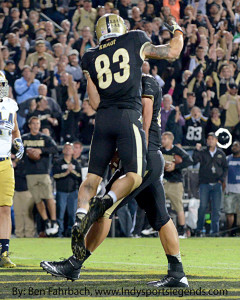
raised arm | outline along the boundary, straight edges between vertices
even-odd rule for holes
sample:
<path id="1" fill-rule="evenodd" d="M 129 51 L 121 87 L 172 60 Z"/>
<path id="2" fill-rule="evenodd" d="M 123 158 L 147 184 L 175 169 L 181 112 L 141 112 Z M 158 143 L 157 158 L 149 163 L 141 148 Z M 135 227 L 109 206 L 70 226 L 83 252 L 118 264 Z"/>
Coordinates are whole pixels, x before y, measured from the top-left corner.
<path id="1" fill-rule="evenodd" d="M 150 43 L 146 43 L 143 50 L 143 54 L 144 58 L 159 59 L 167 59 L 171 60 L 176 59 L 178 58 L 182 50 L 183 46 L 183 33 L 181 27 L 174 21 L 172 21 L 173 25 L 171 26 L 165 23 L 164 24 L 173 35 L 173 37 L 170 42 L 169 44 L 164 45 L 156 46 Z"/>
<path id="2" fill-rule="evenodd" d="M 74 111 L 78 111 L 77 112 L 80 110 L 80 103 L 79 98 L 77 92 L 77 88 L 73 79 L 72 75 L 68 74 L 68 93 L 69 97 L 73 97 L 74 103 Z"/>

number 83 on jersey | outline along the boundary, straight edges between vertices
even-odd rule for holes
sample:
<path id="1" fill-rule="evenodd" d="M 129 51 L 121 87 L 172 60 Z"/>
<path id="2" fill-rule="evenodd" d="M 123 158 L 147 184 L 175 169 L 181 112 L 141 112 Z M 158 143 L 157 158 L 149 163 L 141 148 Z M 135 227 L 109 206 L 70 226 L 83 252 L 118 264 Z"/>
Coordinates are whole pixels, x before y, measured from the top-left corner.
<path id="1" fill-rule="evenodd" d="M 111 62 L 109 57 L 105 54 L 99 55 L 95 61 L 95 69 L 96 69 L 99 86 L 101 89 L 105 89 L 109 87 L 111 84 L 113 80 L 118 83 L 124 83 L 129 78 L 130 74 L 129 55 L 127 50 L 123 48 L 119 48 L 121 49 L 116 50 L 113 55 L 111 59 L 113 64 L 114 63 L 119 63 L 119 65 L 120 71 L 118 72 L 112 73 L 111 69 L 110 68 Z"/>

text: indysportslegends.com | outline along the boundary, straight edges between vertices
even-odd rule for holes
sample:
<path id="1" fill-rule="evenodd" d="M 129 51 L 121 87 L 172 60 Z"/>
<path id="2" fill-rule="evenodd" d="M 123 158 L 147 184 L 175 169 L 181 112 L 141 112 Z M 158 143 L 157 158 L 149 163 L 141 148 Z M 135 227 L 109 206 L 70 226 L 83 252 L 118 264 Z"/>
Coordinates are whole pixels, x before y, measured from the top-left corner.
<path id="1" fill-rule="evenodd" d="M 44 296 L 96 296 L 102 297 L 105 296 L 126 296 L 139 297 L 162 296 L 175 296 L 179 297 L 194 296 L 224 296 L 228 295 L 228 289 L 205 289 L 200 287 L 199 289 L 176 289 L 172 288 L 146 289 L 138 289 L 135 287 L 131 289 L 122 288 L 118 289 L 89 289 L 86 287 L 80 289 L 67 287 L 66 288 L 56 287 L 38 288 L 32 287 L 30 286 L 25 288 L 13 287 L 12 290 L 12 295 L 18 298 L 25 296 L 37 296 L 35 297 Z"/>

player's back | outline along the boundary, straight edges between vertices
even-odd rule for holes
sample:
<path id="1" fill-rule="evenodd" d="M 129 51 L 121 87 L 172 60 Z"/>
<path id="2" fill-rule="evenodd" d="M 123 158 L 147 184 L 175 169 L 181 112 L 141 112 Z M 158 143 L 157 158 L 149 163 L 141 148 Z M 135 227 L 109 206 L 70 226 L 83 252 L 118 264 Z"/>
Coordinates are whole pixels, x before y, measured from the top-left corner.
<path id="1" fill-rule="evenodd" d="M 160 113 L 161 109 L 162 95 L 162 91 L 158 83 L 154 77 L 150 75 L 143 74 L 142 77 L 142 86 L 143 90 L 142 92 L 142 96 L 150 97 L 152 99 L 153 103 L 153 112 L 151 124 L 149 130 L 149 150 L 153 149 L 153 150 L 160 147 L 161 139 L 161 115 Z"/>
<path id="2" fill-rule="evenodd" d="M 108 107 L 114 105 L 124 108 L 135 108 L 141 111 L 141 69 L 143 61 L 141 54 L 144 44 L 150 41 L 149 39 L 143 31 L 132 31 L 118 37 L 105 40 L 98 46 L 90 49 L 83 57 L 82 62 L 82 67 L 84 72 L 88 72 L 98 91 L 101 99 L 99 108 L 104 107 Z"/>

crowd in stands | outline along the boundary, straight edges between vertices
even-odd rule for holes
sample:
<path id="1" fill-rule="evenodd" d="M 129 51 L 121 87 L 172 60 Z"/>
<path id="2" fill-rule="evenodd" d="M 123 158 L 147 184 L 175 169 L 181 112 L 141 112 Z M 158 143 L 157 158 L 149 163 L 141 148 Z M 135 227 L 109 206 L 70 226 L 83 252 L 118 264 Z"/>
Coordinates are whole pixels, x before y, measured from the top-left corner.
<path id="1" fill-rule="evenodd" d="M 10 96 L 16 100 L 19 106 L 18 123 L 23 136 L 31 131 L 29 125 L 35 116 L 40 119 L 40 131 L 50 138 L 57 146 L 62 146 L 66 143 L 80 142 L 79 147 L 90 145 L 93 131 L 96 113 L 89 104 L 86 91 L 86 81 L 81 68 L 81 58 L 88 49 L 97 45 L 97 41 L 94 29 L 98 19 L 106 13 L 119 14 L 124 20 L 129 30 L 139 29 L 145 31 L 155 45 L 169 43 L 171 36 L 164 23 L 175 19 L 180 25 L 184 33 L 184 47 L 177 61 L 151 60 L 143 64 L 143 72 L 154 76 L 163 90 L 163 99 L 161 115 L 162 132 L 173 132 L 174 139 L 173 143 L 186 149 L 191 157 L 195 148 L 200 149 L 200 145 L 205 146 L 210 133 L 215 132 L 220 128 L 227 128 L 233 137 L 233 141 L 240 140 L 240 97 L 239 93 L 240 73 L 240 0 L 128 0 L 111 1 L 97 0 L 52 0 L 44 1 L 22 0 L 5 0 L 0 2 L 0 69 L 4 71 L 10 86 Z M 58 197 L 64 193 L 76 192 L 77 184 L 72 191 L 62 191 L 57 188 Z M 56 179 L 55 168 L 48 173 Z M 73 173 L 69 170 L 68 177 Z M 60 211 L 61 219 L 64 212 Z M 72 210 L 75 204 L 70 206 Z"/>

